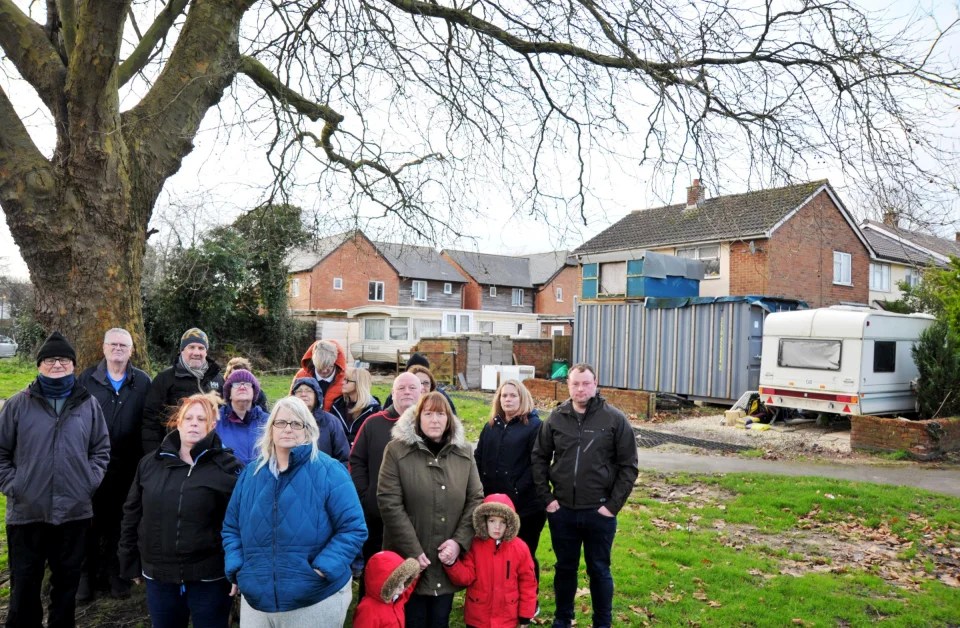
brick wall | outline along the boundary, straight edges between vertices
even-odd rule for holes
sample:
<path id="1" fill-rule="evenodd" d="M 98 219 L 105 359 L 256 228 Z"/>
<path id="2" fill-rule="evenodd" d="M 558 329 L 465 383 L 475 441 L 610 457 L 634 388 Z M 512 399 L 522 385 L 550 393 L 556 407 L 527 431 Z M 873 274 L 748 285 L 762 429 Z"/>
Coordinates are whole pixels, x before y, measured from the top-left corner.
<path id="1" fill-rule="evenodd" d="M 578 266 L 565 266 L 563 270 L 554 277 L 551 281 L 544 285 L 535 294 L 534 312 L 540 314 L 569 315 L 574 314 L 574 296 L 579 294 L 580 271 Z M 556 288 L 562 289 L 562 301 L 556 301 Z"/>
<path id="2" fill-rule="evenodd" d="M 607 388 L 601 388 L 599 392 L 606 400 L 632 418 L 642 419 L 647 418 L 655 412 L 656 407 L 655 394 L 648 392 L 631 390 Z M 566 383 L 543 379 L 528 379 L 523 382 L 534 398 L 543 404 L 551 406 L 569 399 Z"/>
<path id="3" fill-rule="evenodd" d="M 308 271 L 291 274 L 288 278 L 288 307 L 293 310 L 305 310 L 310 309 L 310 291 L 311 273 Z M 292 284 L 296 280 L 298 288 L 298 292 L 297 296 L 293 296 L 291 288 Z"/>
<path id="4" fill-rule="evenodd" d="M 763 294 L 806 300 L 811 307 L 822 307 L 840 303 L 841 301 L 867 303 L 869 298 L 869 253 L 825 190 L 802 208 L 774 233 L 768 241 L 758 243 L 764 250 L 767 260 L 765 277 L 754 280 L 765 284 Z M 849 253 L 851 257 L 851 286 L 833 284 L 833 251 Z M 731 274 L 756 272 L 758 267 L 745 263 L 734 271 L 732 259 Z M 741 262 L 746 244 L 739 243 Z M 745 294 L 750 291 L 734 292 L 731 285 L 731 294 Z"/>
<path id="5" fill-rule="evenodd" d="M 563 331 L 562 336 L 573 336 L 573 324 L 566 322 L 547 322 L 545 323 L 541 323 L 540 334 L 541 338 L 553 338 L 552 327 L 562 327 Z"/>
<path id="6" fill-rule="evenodd" d="M 536 377 L 549 377 L 552 364 L 553 348 L 552 339 L 529 338 L 527 339 L 513 339 L 513 353 L 519 365 L 531 365 L 535 367 Z"/>
<path id="7" fill-rule="evenodd" d="M 301 309 L 323 310 L 330 309 L 346 309 L 380 303 L 369 299 L 369 281 L 382 281 L 384 285 L 384 299 L 382 303 L 388 305 L 398 305 L 400 279 L 396 272 L 379 254 L 367 238 L 360 234 L 346 241 L 314 267 L 310 272 L 309 290 L 309 307 Z M 334 290 L 333 284 L 336 277 L 342 278 L 342 290 Z M 301 280 L 300 293 L 304 295 L 304 282 Z"/>
<path id="8" fill-rule="evenodd" d="M 922 460 L 938 458 L 948 452 L 960 450 L 960 418 L 950 418 L 918 421 L 870 416 L 851 416 L 851 449 L 886 452 L 906 451 L 911 457 Z"/>
<path id="9" fill-rule="evenodd" d="M 470 310 L 478 310 L 482 309 L 482 287 L 450 256 L 445 252 L 441 252 L 441 256 L 457 270 L 464 278 L 466 282 L 463 286 L 462 291 L 462 308 Z"/>

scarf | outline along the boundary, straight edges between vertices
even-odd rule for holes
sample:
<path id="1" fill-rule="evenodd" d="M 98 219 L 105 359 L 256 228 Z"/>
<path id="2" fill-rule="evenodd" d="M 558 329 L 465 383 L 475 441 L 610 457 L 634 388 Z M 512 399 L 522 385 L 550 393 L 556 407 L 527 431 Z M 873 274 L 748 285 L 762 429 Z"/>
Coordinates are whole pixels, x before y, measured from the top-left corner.
<path id="1" fill-rule="evenodd" d="M 193 374 L 198 380 L 202 380 L 202 379 L 209 368 L 209 363 L 206 361 L 204 361 L 201 367 L 196 369 L 189 366 L 184 360 L 182 354 L 179 358 L 180 365 L 185 369 Z"/>
<path id="2" fill-rule="evenodd" d="M 70 374 L 60 378 L 52 378 L 42 375 L 38 375 L 37 379 L 41 393 L 45 398 L 52 399 L 64 399 L 70 396 L 75 383 L 75 374 Z"/>

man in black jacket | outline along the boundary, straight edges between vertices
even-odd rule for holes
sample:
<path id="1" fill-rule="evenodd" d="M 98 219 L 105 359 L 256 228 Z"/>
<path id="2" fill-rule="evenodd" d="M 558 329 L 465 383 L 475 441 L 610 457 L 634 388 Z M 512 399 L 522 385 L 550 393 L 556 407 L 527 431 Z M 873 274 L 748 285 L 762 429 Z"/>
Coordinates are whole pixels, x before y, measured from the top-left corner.
<path id="1" fill-rule="evenodd" d="M 134 350 L 132 337 L 126 329 L 114 328 L 105 333 L 103 345 L 104 359 L 81 374 L 78 381 L 99 401 L 109 432 L 111 450 L 110 461 L 103 481 L 93 498 L 93 522 L 87 536 L 84 570 L 77 594 L 78 601 L 85 602 L 93 599 L 96 589 L 109 590 L 112 597 L 125 598 L 130 596 L 130 582 L 120 577 L 117 554 L 123 506 L 139 461 L 143 454 L 141 439 L 142 418 L 145 402 L 151 383 L 150 377 L 143 371 L 132 366 L 130 360 Z"/>
<path id="2" fill-rule="evenodd" d="M 624 414 L 597 395 L 597 383 L 594 369 L 586 364 L 577 364 L 570 369 L 568 377 L 569 399 L 554 410 L 542 426 L 532 453 L 533 476 L 538 495 L 545 504 L 556 561 L 554 584 L 556 607 L 554 627 L 570 627 L 574 619 L 574 599 L 577 587 L 577 573 L 582 545 L 589 579 L 593 610 L 593 627 L 610 627 L 612 620 L 613 579 L 610 570 L 610 556 L 617 525 L 616 515 L 626 502 L 638 475 L 638 457 L 635 434 Z"/>
<path id="3" fill-rule="evenodd" d="M 220 392 L 224 381 L 218 364 L 207 357 L 209 342 L 206 333 L 196 327 L 186 331 L 181 338 L 179 352 L 172 366 L 157 374 L 153 381 L 145 403 L 143 418 L 142 435 L 143 452 L 148 454 L 157 449 L 168 432 L 167 423 L 181 399 L 197 393 Z"/>

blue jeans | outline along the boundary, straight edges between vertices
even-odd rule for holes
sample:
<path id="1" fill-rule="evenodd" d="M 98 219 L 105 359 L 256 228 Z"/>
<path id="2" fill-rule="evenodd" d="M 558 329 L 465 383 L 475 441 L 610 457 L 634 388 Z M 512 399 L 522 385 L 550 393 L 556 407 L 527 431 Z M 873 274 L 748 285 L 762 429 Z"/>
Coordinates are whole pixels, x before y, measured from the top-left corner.
<path id="1" fill-rule="evenodd" d="M 612 623 L 612 604 L 614 585 L 610 569 L 612 545 L 617 525 L 616 518 L 603 516 L 596 509 L 572 510 L 561 506 L 556 512 L 547 514 L 553 548 L 557 560 L 555 570 L 554 587 L 556 606 L 554 627 L 570 626 L 575 617 L 574 602 L 577 586 L 577 575 L 582 544 L 589 581 L 593 611 L 593 626 L 607 628 Z"/>
<path id="2" fill-rule="evenodd" d="M 229 595 L 230 583 L 224 578 L 213 582 L 195 581 L 185 583 L 182 590 L 180 584 L 161 582 L 146 578 L 147 604 L 153 628 L 187 628 L 188 620 L 192 619 L 194 628 L 228 628 L 228 620 L 232 599 Z"/>

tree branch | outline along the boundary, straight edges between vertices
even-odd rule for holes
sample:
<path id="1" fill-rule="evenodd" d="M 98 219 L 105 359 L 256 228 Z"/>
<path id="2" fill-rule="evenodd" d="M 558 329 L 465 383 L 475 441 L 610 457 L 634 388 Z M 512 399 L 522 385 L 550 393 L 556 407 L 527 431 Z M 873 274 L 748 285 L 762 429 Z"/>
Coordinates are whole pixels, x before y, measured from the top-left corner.
<path id="1" fill-rule="evenodd" d="M 66 68 L 57 51 L 48 39 L 43 26 L 33 21 L 16 6 L 12 0 L 0 0 L 0 47 L 10 59 L 20 74 L 37 92 L 43 102 L 56 118 L 63 112 L 62 98 L 63 88 L 66 77 Z"/>
<path id="2" fill-rule="evenodd" d="M 150 58 L 152 52 L 158 43 L 165 37 L 176 20 L 183 12 L 190 0 L 171 0 L 158 15 L 129 57 L 120 64 L 118 80 L 121 86 L 125 84 L 135 75 L 144 68 Z"/>
<path id="3" fill-rule="evenodd" d="M 320 119 L 336 126 L 345 118 L 327 105 L 316 103 L 307 99 L 281 82 L 278 77 L 259 61 L 252 57 L 244 55 L 240 57 L 238 71 L 247 76 L 263 90 L 284 105 L 293 107 L 296 111 L 315 122 Z"/>
<path id="4" fill-rule="evenodd" d="M 60 30 L 62 34 L 65 54 L 68 60 L 71 58 L 76 41 L 77 27 L 77 13 L 76 0 L 56 0 L 56 4 L 60 20 Z"/>

